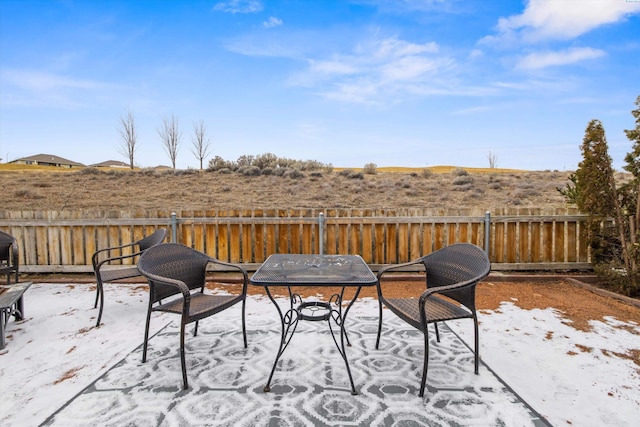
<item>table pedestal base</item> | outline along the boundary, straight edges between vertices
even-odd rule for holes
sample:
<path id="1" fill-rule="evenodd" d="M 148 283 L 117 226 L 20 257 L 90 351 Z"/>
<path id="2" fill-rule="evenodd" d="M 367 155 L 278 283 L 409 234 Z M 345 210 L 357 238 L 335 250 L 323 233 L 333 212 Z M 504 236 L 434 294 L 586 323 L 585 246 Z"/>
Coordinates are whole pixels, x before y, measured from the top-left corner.
<path id="1" fill-rule="evenodd" d="M 358 296 L 361 288 L 357 287 L 354 297 L 350 300 L 345 310 L 342 309 L 345 289 L 343 286 L 341 293 L 332 295 L 329 302 L 315 301 L 303 302 L 300 295 L 293 293 L 288 286 L 290 303 L 288 310 L 284 313 L 270 292 L 269 287 L 265 287 L 265 291 L 275 306 L 280 316 L 282 329 L 280 344 L 271 372 L 263 391 L 270 392 L 270 384 L 281 356 L 287 347 L 293 336 L 300 320 L 309 321 L 327 321 L 332 337 L 340 355 L 345 363 L 351 387 L 351 394 L 357 395 L 346 352 L 346 346 L 350 346 L 345 327 L 345 323 L 348 312 Z M 336 338 L 332 324 L 340 328 L 340 340 Z"/>

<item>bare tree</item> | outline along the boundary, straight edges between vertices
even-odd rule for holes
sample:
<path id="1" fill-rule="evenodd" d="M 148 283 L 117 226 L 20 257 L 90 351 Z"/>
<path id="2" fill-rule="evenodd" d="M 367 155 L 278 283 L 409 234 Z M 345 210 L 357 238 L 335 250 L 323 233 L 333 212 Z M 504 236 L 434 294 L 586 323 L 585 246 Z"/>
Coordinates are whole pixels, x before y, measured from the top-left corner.
<path id="1" fill-rule="evenodd" d="M 158 132 L 164 147 L 171 161 L 173 169 L 176 170 L 176 161 L 179 148 L 181 141 L 181 134 L 179 127 L 178 119 L 172 114 L 170 118 L 164 117 L 162 120 L 162 128 L 158 129 Z"/>
<path id="2" fill-rule="evenodd" d="M 489 164 L 489 168 L 494 169 L 497 167 L 497 156 L 490 151 L 489 152 L 488 156 Z"/>
<path id="3" fill-rule="evenodd" d="M 128 109 L 126 116 L 120 116 L 120 124 L 119 131 L 121 138 L 121 144 L 118 148 L 118 152 L 123 156 L 128 159 L 130 168 L 134 169 L 134 160 L 137 147 L 137 134 L 135 122 L 132 112 Z"/>
<path id="4" fill-rule="evenodd" d="M 206 135 L 206 127 L 204 121 L 200 120 L 198 123 L 194 123 L 194 137 L 192 141 L 193 147 L 193 153 L 199 161 L 200 165 L 200 170 L 204 169 L 203 168 L 203 162 L 206 157 L 210 154 L 210 141 Z"/>

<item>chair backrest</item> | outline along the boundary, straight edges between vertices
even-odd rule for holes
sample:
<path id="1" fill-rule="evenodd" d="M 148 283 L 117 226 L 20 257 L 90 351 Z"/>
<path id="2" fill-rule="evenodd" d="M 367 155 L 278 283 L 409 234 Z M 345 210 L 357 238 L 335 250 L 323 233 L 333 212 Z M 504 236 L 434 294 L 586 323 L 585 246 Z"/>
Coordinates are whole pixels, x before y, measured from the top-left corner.
<path id="1" fill-rule="evenodd" d="M 149 280 L 152 301 L 156 302 L 180 292 L 179 288 L 161 283 L 161 277 L 180 281 L 186 284 L 189 289 L 198 289 L 204 287 L 206 278 L 206 267 L 210 260 L 206 254 L 178 243 L 162 243 L 149 248 L 141 255 L 137 265 L 139 272 Z"/>
<path id="2" fill-rule="evenodd" d="M 166 229 L 162 228 L 158 228 L 158 229 L 154 231 L 151 235 L 145 237 L 137 242 L 140 251 L 144 251 L 151 247 L 163 242 L 166 236 Z"/>
<path id="3" fill-rule="evenodd" d="M 487 255 L 482 249 L 475 245 L 467 243 L 458 243 L 443 248 L 422 258 L 426 269 L 426 279 L 428 288 L 438 287 L 456 284 L 467 283 L 474 286 L 490 273 L 490 261 Z M 475 301 L 467 301 L 468 293 L 462 293 L 454 291 L 445 293 L 449 297 L 453 298 L 466 305 L 473 305 Z"/>
<path id="4" fill-rule="evenodd" d="M 16 261 L 12 259 L 11 252 L 13 250 L 17 250 L 17 243 L 15 238 L 11 235 L 7 233 L 0 231 L 0 262 L 5 260 L 8 265 Z"/>

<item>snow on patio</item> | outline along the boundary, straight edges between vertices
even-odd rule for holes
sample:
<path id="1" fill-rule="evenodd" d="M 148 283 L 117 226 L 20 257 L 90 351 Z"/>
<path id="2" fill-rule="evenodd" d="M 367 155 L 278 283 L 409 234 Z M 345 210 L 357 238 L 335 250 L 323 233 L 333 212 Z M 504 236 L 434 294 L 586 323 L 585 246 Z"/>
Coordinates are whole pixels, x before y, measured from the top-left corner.
<path id="1" fill-rule="evenodd" d="M 502 386 L 493 380 L 493 372 L 530 406 L 553 425 L 635 425 L 640 417 L 640 368 L 627 358 L 619 357 L 639 348 L 640 325 L 623 323 L 613 318 L 592 322 L 592 332 L 574 330 L 554 309 L 523 310 L 506 301 L 497 311 L 480 313 L 480 340 L 483 365 L 478 376 L 473 375 L 472 353 L 462 357 L 459 380 L 477 388 L 479 397 L 490 396 L 486 389 L 499 390 Z M 150 367 L 141 364 L 139 347 L 142 340 L 147 300 L 146 287 L 138 285 L 111 285 L 106 288 L 106 307 L 102 326 L 95 329 L 94 288 L 88 284 L 34 284 L 25 295 L 26 321 L 10 321 L 7 328 L 7 346 L 0 354 L 0 424 L 7 426 L 39 425 L 73 399 L 60 416 L 67 421 L 78 413 L 73 404 L 96 403 L 87 386 L 100 389 L 100 382 Z M 390 390 L 380 394 L 385 405 L 391 406 L 394 400 L 393 389 L 395 385 L 412 391 L 403 404 L 407 406 L 434 405 L 431 395 L 444 380 L 438 378 L 439 362 L 437 347 L 465 352 L 466 348 L 455 346 L 456 335 L 448 334 L 432 349 L 428 385 L 433 386 L 421 400 L 416 396 L 422 359 L 420 334 L 411 336 L 409 327 L 406 338 L 419 352 L 405 356 L 412 366 L 394 376 L 388 372 L 363 377 L 367 364 L 401 362 L 398 356 L 388 354 L 384 346 L 379 350 L 374 349 L 377 301 L 363 298 L 357 302 L 349 316 L 348 329 L 359 339 L 347 350 L 359 395 L 351 396 L 348 387 L 331 387 L 326 377 L 314 378 L 315 369 L 303 370 L 300 378 L 293 378 L 279 367 L 276 371 L 272 385 L 297 381 L 300 385 L 319 383 L 325 394 L 357 404 L 375 396 L 369 390 Z M 274 391 L 268 394 L 259 393 L 270 370 L 279 337 L 276 311 L 266 298 L 252 295 L 247 302 L 247 327 L 249 334 L 249 349 L 244 357 L 257 366 L 249 388 L 253 397 L 266 404 L 284 397 Z M 176 326 L 179 317 L 161 314 L 153 316 L 151 333 L 161 332 L 150 340 L 150 349 L 169 349 L 168 360 L 172 359 L 170 373 L 142 378 L 141 383 L 154 383 L 160 400 L 164 387 L 176 389 L 173 401 L 182 399 Z M 240 325 L 233 322 L 240 315 L 238 306 L 200 323 L 203 332 L 195 338 L 187 335 L 187 346 L 196 339 L 206 343 L 207 333 L 223 331 L 237 353 L 245 352 L 239 341 L 227 337 L 240 336 Z M 295 338 L 283 357 L 301 364 L 303 347 L 313 344 L 335 352 L 332 341 L 321 338 L 324 322 L 300 324 L 297 328 L 312 332 Z M 502 399 L 495 395 L 486 403 L 500 420 L 511 420 L 511 425 L 532 425 L 521 405 L 514 405 L 509 396 Z M 472 339 L 471 321 L 447 322 L 457 335 L 469 343 Z M 458 415 L 467 423 L 474 423 L 474 416 L 487 416 L 486 411 L 475 415 L 468 407 L 448 408 L 451 417 Z M 196 368 L 187 370 L 194 387 L 185 394 L 197 394 L 203 384 Z M 386 419 L 372 412 L 367 418 L 372 424 L 384 425 Z M 344 366 L 339 358 L 334 364 L 336 376 L 344 375 Z M 395 324 L 391 313 L 385 313 L 385 325 Z M 175 414 L 168 414 L 162 425 L 170 425 Z M 158 359 L 157 353 L 150 353 L 148 366 Z M 294 390 L 287 398 L 301 400 Z M 195 355 L 187 350 L 187 361 Z M 265 353 L 258 360 L 255 353 Z"/>

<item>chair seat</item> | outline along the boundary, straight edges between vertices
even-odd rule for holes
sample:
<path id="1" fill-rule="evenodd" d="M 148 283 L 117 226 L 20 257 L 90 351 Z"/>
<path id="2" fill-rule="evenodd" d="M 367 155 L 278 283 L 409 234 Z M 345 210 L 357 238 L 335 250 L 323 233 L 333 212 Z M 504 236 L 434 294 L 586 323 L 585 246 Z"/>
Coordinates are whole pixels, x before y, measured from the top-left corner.
<path id="1" fill-rule="evenodd" d="M 116 280 L 125 279 L 141 276 L 141 274 L 136 266 L 128 268 L 106 269 L 101 270 L 100 273 L 101 279 L 103 283 L 112 281 Z"/>
<path id="2" fill-rule="evenodd" d="M 472 312 L 461 306 L 450 302 L 442 298 L 435 296 L 428 298 L 425 304 L 426 319 L 427 323 L 464 318 L 473 318 Z M 421 329 L 420 315 L 419 310 L 419 298 L 393 298 L 391 299 L 384 299 L 384 303 L 388 308 L 405 321 L 418 329 Z"/>
<path id="3" fill-rule="evenodd" d="M 209 316 L 222 311 L 232 306 L 243 299 L 243 295 L 210 295 L 197 292 L 191 295 L 188 316 L 190 321 L 195 321 Z M 153 308 L 153 311 L 157 311 L 168 312 L 177 314 L 181 314 L 183 309 L 183 298 L 181 297 L 159 305 Z"/>

